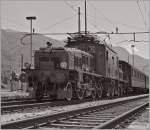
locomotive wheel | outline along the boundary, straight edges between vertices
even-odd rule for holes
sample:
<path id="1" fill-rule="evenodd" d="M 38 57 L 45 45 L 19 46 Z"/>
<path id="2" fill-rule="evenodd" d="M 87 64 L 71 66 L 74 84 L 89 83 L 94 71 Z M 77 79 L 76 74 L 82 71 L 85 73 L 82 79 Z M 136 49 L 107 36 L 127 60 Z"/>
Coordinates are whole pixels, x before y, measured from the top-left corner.
<path id="1" fill-rule="evenodd" d="M 42 83 L 40 81 L 37 86 L 36 93 L 36 98 L 37 100 L 41 100 L 43 97 L 43 90 Z"/>
<path id="2" fill-rule="evenodd" d="M 77 88 L 76 93 L 77 91 L 77 97 L 80 101 L 81 100 L 84 98 L 84 89 L 80 88 Z"/>
<path id="3" fill-rule="evenodd" d="M 102 88 L 102 84 L 103 83 L 99 82 L 97 88 L 97 97 L 100 99 L 102 96 L 102 90 L 103 86 Z"/>
<path id="4" fill-rule="evenodd" d="M 114 90 L 114 96 L 119 96 L 119 87 L 115 87 Z"/>
<path id="5" fill-rule="evenodd" d="M 107 96 L 110 97 L 111 97 L 111 93 L 112 93 L 110 86 L 107 91 Z"/>
<path id="6" fill-rule="evenodd" d="M 116 88 L 114 82 L 111 82 L 111 90 L 110 88 L 111 97 L 114 97 L 115 96 Z"/>
<path id="7" fill-rule="evenodd" d="M 72 85 L 69 81 L 66 86 L 66 98 L 69 102 L 71 100 L 73 96 L 73 92 Z"/>
<path id="8" fill-rule="evenodd" d="M 111 83 L 110 82 L 107 90 L 107 95 L 109 98 L 112 97 L 112 93 L 113 89 L 112 87 L 113 87 Z"/>

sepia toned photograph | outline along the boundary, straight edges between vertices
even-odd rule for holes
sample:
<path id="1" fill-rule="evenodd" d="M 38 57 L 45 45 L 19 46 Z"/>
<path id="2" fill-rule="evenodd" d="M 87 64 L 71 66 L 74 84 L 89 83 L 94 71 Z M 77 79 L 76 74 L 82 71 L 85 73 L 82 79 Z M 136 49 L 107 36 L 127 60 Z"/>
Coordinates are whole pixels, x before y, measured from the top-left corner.
<path id="1" fill-rule="evenodd" d="M 149 118 L 149 53 L 150 33 L 149 26 L 150 21 L 149 17 L 150 5 L 150 0 L 1 0 L 1 31 L 0 35 L 1 41 L 1 87 L 0 91 L 1 101 L 1 129 L 93 129 L 150 129 Z"/>

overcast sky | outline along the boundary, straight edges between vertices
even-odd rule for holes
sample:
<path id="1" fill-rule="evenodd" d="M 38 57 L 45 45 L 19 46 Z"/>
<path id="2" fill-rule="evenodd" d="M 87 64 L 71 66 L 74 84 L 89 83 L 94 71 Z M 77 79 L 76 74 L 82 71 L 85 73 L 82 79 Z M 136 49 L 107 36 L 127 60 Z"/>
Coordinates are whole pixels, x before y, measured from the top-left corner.
<path id="1" fill-rule="evenodd" d="M 40 33 L 45 33 L 76 32 L 78 27 L 77 23 L 78 19 L 77 12 L 77 8 L 81 6 L 81 29 L 84 30 L 84 0 L 71 0 L 65 1 L 59 0 L 55 1 L 49 0 L 1 0 L 1 24 L 2 28 L 28 32 L 30 31 L 30 26 L 29 22 L 25 18 L 26 16 L 30 16 L 34 15 L 38 18 L 33 22 L 33 27 L 35 28 L 35 32 Z M 118 27 L 120 32 L 135 32 L 148 31 L 149 24 L 149 0 L 91 0 L 87 0 L 87 16 L 88 30 L 92 32 L 104 31 L 107 32 L 115 32 L 115 28 Z M 119 43 L 120 41 L 129 40 L 133 40 L 133 35 L 112 35 L 111 38 L 111 45 L 118 45 L 127 48 L 131 54 L 131 47 L 130 47 L 133 42 L 125 42 Z M 135 53 L 143 57 L 148 58 L 149 56 L 149 46 L 148 42 L 135 42 L 136 49 L 135 47 Z M 140 40 L 148 41 L 148 34 L 142 34 L 140 35 L 136 35 L 136 40 Z M 50 36 L 57 39 L 64 39 L 64 36 Z"/>

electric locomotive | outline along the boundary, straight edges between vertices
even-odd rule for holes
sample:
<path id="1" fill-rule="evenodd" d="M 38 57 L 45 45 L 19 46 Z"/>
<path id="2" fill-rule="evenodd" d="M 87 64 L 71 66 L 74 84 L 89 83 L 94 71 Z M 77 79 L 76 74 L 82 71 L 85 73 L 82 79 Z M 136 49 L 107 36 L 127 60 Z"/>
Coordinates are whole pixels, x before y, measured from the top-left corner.
<path id="1" fill-rule="evenodd" d="M 35 99 L 41 100 L 44 96 L 48 96 L 52 99 L 65 99 L 70 100 L 75 97 L 81 100 L 85 97 L 92 96 L 90 97 L 95 98 L 97 94 L 98 95 L 101 96 L 99 92 L 102 90 L 99 90 L 96 84 L 97 84 L 95 77 L 99 77 L 101 76 L 95 74 L 94 64 L 93 60 L 93 55 L 90 54 L 81 50 L 74 48 L 60 47 L 56 47 L 54 48 L 48 45 L 48 46 L 35 51 L 34 56 L 34 70 L 29 67 L 21 70 L 24 71 L 26 75 L 26 82 L 28 83 L 28 87 L 34 92 L 32 96 L 37 98 Z"/>

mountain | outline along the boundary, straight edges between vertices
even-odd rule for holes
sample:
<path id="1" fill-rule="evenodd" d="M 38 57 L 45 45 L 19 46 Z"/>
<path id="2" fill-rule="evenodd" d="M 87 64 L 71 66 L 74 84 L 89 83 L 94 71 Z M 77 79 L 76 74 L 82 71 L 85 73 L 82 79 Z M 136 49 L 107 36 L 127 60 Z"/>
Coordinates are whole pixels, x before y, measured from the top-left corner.
<path id="1" fill-rule="evenodd" d="M 21 63 L 21 54 L 23 54 L 23 59 L 24 63 L 27 62 L 31 62 L 29 61 L 30 53 L 30 36 L 23 37 L 28 33 L 24 32 L 19 32 L 14 30 L 10 30 L 1 30 L 1 64 L 2 70 L 1 68 L 2 78 L 6 80 L 10 73 L 10 70 L 14 70 L 16 73 L 20 73 Z M 56 46 L 54 47 L 60 46 L 64 46 L 65 44 L 65 42 L 53 39 L 52 38 L 41 35 L 35 36 L 33 36 L 33 51 L 40 48 L 41 47 L 46 46 L 46 42 L 48 41 L 52 43 L 52 46 Z M 134 58 L 135 63 L 136 67 L 148 74 L 149 70 L 148 69 L 148 59 L 145 59 L 139 56 L 135 55 Z M 129 56 L 130 62 L 132 65 L 132 55 L 129 54 L 124 48 L 118 47 L 113 47 L 114 49 L 118 54 L 120 59 L 128 61 L 128 54 Z M 22 43 L 24 44 L 21 44 L 21 38 L 23 38 Z"/>

